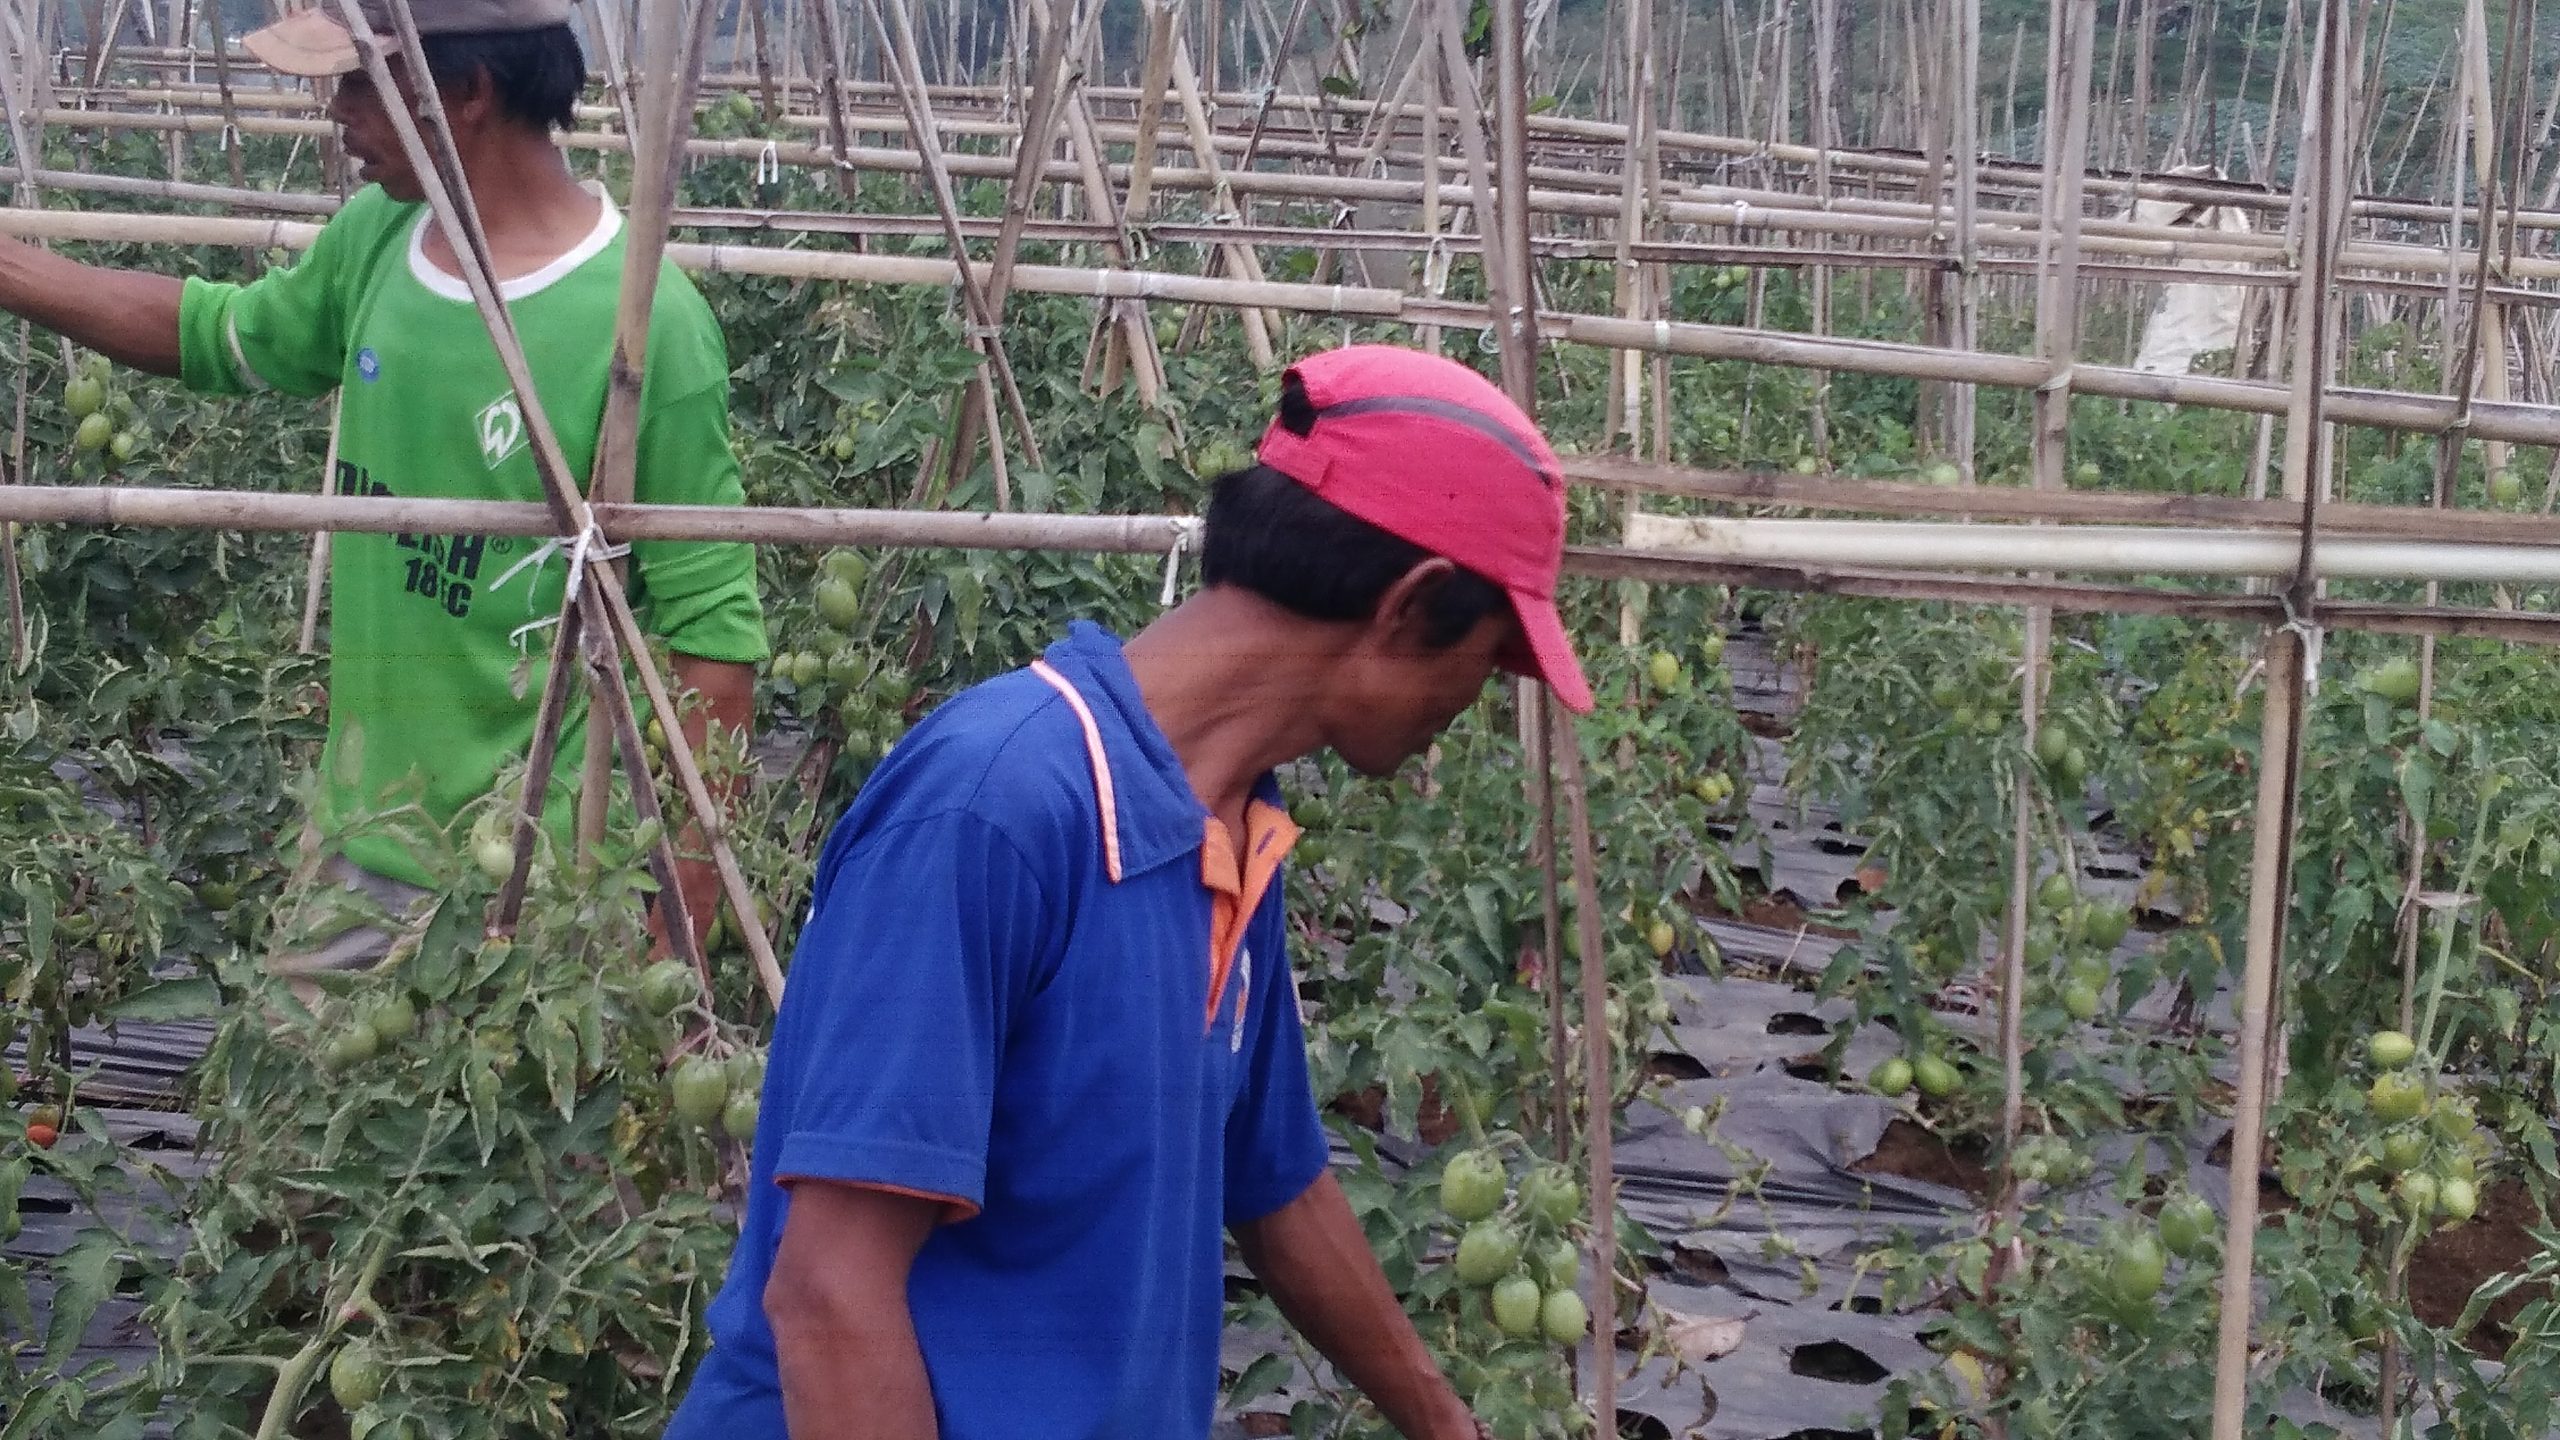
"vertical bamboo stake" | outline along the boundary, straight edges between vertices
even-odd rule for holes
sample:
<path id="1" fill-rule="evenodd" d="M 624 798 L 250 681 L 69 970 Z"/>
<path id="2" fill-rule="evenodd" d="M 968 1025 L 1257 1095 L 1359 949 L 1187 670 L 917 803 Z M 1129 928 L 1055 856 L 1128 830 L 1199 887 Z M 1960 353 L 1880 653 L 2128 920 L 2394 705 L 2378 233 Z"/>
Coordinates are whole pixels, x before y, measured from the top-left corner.
<path id="1" fill-rule="evenodd" d="M 2231 1185 L 2216 1363 L 2212 1440 L 2241 1440 L 2245 1432 L 2254 1248 L 2269 1073 L 2270 1015 L 2285 936 L 2296 776 L 2301 756 L 2300 710 L 2314 578 L 2310 561 L 2328 454 L 2323 409 L 2335 345 L 2329 279 L 2333 272 L 2345 199 L 2341 136 L 2347 111 L 2348 60 L 2338 0 L 2320 0 L 2314 63 L 2306 73 L 2303 140 L 2297 153 L 2310 159 L 2305 205 L 2307 242 L 2297 279 L 2294 335 L 2299 354 L 2286 426 L 2285 485 L 2288 497 L 2303 503 L 2302 560 L 2287 600 L 2298 624 L 2268 634 L 2246 956 L 2240 1011 L 2238 1088 L 2230 1160 Z"/>
<path id="2" fill-rule="evenodd" d="M 1443 93 L 1440 52 L 1435 33 L 1427 32 L 1418 37 L 1416 72 L 1421 78 L 1421 164 L 1422 184 L 1421 227 L 1426 239 L 1421 280 L 1424 292 L 1435 299 L 1444 293 L 1448 270 L 1448 252 L 1443 231 L 1440 196 L 1442 151 L 1441 121 Z M 1437 355 L 1441 348 L 1441 330 L 1436 324 L 1424 324 L 1417 335 L 1421 347 Z M 1426 8 L 1436 7 L 1436 0 L 1425 0 Z"/>
<path id="3" fill-rule="evenodd" d="M 314 531 L 306 573 L 305 601 L 298 639 L 298 651 L 307 655 L 316 649 L 316 632 L 324 595 L 327 591 L 332 550 L 332 531 Z M 337 488 L 337 467 L 342 407 L 333 399 L 320 486 L 321 495 L 335 495 Z"/>
<path id="4" fill-rule="evenodd" d="M 685 28 L 681 0 L 646 0 L 645 27 L 637 36 L 631 65 L 634 77 L 632 203 L 628 219 L 615 331 L 602 416 L 586 494 L 593 503 L 627 502 L 635 496 L 639 406 L 653 309 L 679 167 L 692 124 L 692 100 L 705 39 L 718 7 L 709 0 L 699 0 L 693 29 Z M 581 849 L 591 848 L 604 834 L 611 791 L 614 738 L 600 726 L 587 728 L 582 779 L 578 796 L 577 835 Z M 628 576 L 627 563 L 616 561 L 616 573 Z"/>
<path id="5" fill-rule="evenodd" d="M 1187 43 L 1176 34 L 1171 51 L 1171 80 L 1179 96 L 1189 143 L 1211 189 L 1213 213 L 1223 221 L 1240 221 L 1244 213 L 1227 181 L 1216 148 L 1210 103 L 1193 68 Z M 1249 356 L 1257 368 L 1267 370 L 1276 363 L 1272 337 L 1279 328 L 1277 317 L 1255 305 L 1239 312 L 1243 320 Z M 1227 244 L 1217 251 L 1225 269 L 1239 277 L 1259 284 L 1264 278 L 1258 255 L 1249 245 Z"/>
<path id="6" fill-rule="evenodd" d="M 843 51 L 835 14 L 836 0 L 807 0 L 812 23 L 811 40 L 817 51 L 816 82 L 820 90 L 821 112 L 826 120 L 828 142 L 834 158 L 834 173 L 839 195 L 849 202 L 858 197 L 858 178 L 849 159 L 850 138 L 845 111 L 845 92 L 841 70 Z M 919 133 L 912 138 L 920 150 L 929 138 Z"/>
<path id="7" fill-rule="evenodd" d="M 2052 377 L 2032 397 L 2032 487 L 2046 492 L 2064 488 L 2070 397 L 2069 379 L 2078 348 L 2080 243 L 2089 132 L 2097 0 L 2051 0 L 2049 27 L 2044 213 L 2050 218 L 2040 245 L 2037 348 Z M 2036 883 L 2032 779 L 2022 759 L 2013 797 L 2012 870 L 2001 952 L 2000 1035 L 2003 1082 L 2002 1123 L 2005 1150 L 1995 1213 L 2002 1222 L 2013 1222 L 2020 1210 L 2015 1176 L 2007 1157 L 2018 1145 L 2023 1125 L 2024 1088 L 2022 1019 L 2026 982 L 2025 947 L 2029 896 Z M 2048 606 L 2027 608 L 2020 681 L 2024 739 L 2031 756 L 2041 718 L 2053 614 Z M 2058 130 L 2050 108 L 2058 95 L 2064 108 Z"/>
<path id="8" fill-rule="evenodd" d="M 1954 207 L 1956 271 L 1952 281 L 1953 304 L 1951 346 L 1961 353 L 1977 348 L 1981 284 L 1978 271 L 1976 227 L 1980 152 L 1979 120 L 1981 0 L 1951 0 L 1957 19 L 1953 58 L 1955 73 L 1949 105 L 1954 171 Z M 1958 383 L 1950 391 L 1950 439 L 1963 485 L 1976 482 L 1976 386 Z M 2075 206 L 2063 223 L 2076 225 L 2078 212 Z"/>
<path id="9" fill-rule="evenodd" d="M 1811 175 L 1816 206 L 1828 211 L 1833 204 L 1833 153 L 1838 143 L 1836 112 L 1836 49 L 1839 29 L 1838 0 L 1815 0 L 1812 7 L 1811 92 L 1808 138 L 1816 150 Z M 1819 337 L 1831 333 L 1831 267 L 1824 261 L 1832 245 L 1827 231 L 1813 238 L 1814 259 L 1810 267 L 1810 330 Z M 1814 456 L 1824 469 L 1830 468 L 1831 444 L 1828 410 L 1832 387 L 1832 371 L 1816 371 L 1809 418 L 1809 435 Z"/>

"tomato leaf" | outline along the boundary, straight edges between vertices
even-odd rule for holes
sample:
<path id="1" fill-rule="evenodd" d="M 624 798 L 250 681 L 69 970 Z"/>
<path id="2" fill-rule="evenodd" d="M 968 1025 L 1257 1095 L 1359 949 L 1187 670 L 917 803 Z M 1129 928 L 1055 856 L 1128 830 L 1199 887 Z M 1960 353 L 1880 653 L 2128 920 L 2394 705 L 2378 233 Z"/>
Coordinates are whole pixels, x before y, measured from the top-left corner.
<path id="1" fill-rule="evenodd" d="M 99 1017 L 106 1022 L 164 1022 L 216 1014 L 221 1006 L 218 988 L 212 978 L 198 976 L 165 981 L 149 985 L 100 1008 Z"/>

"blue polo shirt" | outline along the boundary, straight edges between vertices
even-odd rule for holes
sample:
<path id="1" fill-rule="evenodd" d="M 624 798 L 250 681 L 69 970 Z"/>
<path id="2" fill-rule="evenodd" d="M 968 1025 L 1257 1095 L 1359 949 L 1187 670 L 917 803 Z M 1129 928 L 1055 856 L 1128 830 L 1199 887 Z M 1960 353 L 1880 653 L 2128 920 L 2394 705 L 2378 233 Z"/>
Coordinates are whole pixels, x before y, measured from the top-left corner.
<path id="1" fill-rule="evenodd" d="M 1260 889 L 1220 878 L 1245 873 L 1147 710 L 1115 638 L 1081 623 L 1038 664 L 963 692 L 918 726 L 880 764 L 825 846 L 770 1052 L 744 1221 L 726 1284 L 709 1309 L 712 1346 L 668 1432 L 670 1440 L 759 1440 L 786 1435 L 772 1334 L 761 1305 L 796 1183 L 825 1180 L 937 1197 L 947 1216 L 916 1257 L 908 1297 L 945 1440 L 1199 1440 L 1212 1422 L 1217 1395 L 1225 1226 L 1265 1216 L 1299 1196 L 1323 1171 L 1328 1149 L 1311 1094 L 1276 877 Z M 1265 776 L 1249 845 L 1267 878 L 1292 834 Z"/>

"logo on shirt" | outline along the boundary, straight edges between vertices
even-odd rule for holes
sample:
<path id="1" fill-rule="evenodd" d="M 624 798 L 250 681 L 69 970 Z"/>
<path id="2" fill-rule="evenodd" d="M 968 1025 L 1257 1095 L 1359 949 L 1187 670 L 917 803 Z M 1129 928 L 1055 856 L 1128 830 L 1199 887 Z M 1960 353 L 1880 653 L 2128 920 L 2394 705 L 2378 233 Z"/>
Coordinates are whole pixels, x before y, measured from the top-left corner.
<path id="1" fill-rule="evenodd" d="M 356 357 L 356 369 L 360 378 L 368 384 L 378 380 L 381 370 L 380 356 L 370 347 L 361 348 Z"/>
<path id="2" fill-rule="evenodd" d="M 488 536 L 442 535 L 401 531 L 392 537 L 398 550 L 412 553 L 400 561 L 402 593 L 422 598 L 454 620 L 469 616 L 483 558 L 488 547 Z M 364 469 L 341 458 L 337 470 L 340 493 L 381 497 L 394 493 Z"/>
<path id="3" fill-rule="evenodd" d="M 490 403 L 477 416 L 478 437 L 486 467 L 492 470 L 527 444 L 527 428 L 516 398 L 510 393 Z"/>

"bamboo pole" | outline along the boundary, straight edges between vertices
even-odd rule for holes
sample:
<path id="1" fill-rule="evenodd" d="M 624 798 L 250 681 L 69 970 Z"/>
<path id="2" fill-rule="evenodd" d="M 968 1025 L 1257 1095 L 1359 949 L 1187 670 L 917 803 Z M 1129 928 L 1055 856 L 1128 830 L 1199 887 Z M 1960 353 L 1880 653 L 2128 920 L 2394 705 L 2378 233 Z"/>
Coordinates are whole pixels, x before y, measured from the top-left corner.
<path id="1" fill-rule="evenodd" d="M 851 157 L 851 140 L 844 105 L 844 88 L 839 76 L 844 54 L 835 16 L 835 0 L 808 0 L 812 42 L 817 50 L 817 72 L 821 82 L 821 106 L 825 121 L 830 163 L 840 195 L 850 202 L 858 196 L 859 182 L 855 164 Z M 914 130 L 913 135 L 921 162 L 936 140 L 929 131 Z"/>
<path id="2" fill-rule="evenodd" d="M 316 650 L 318 624 L 324 596 L 328 591 L 333 532 L 315 529 L 306 568 L 304 606 L 297 643 L 299 653 L 310 654 Z M 320 494 L 325 497 L 337 495 L 337 461 L 343 410 L 333 401 L 322 470 Z"/>
<path id="3" fill-rule="evenodd" d="M 2345 170 L 2340 143 L 2350 115 L 2346 17 L 2336 0 L 2320 0 L 2314 63 L 2306 73 L 2301 155 L 2310 159 L 2304 209 L 2308 238 L 2295 320 L 2294 403 L 2286 424 L 2285 490 L 2304 509 L 2299 560 L 2285 602 L 2290 622 L 2268 632 L 2246 954 L 2239 1014 L 2238 1090 L 2231 1142 L 2229 1200 L 2215 1371 L 2212 1440 L 2241 1440 L 2248 1428 L 2247 1387 L 2253 1314 L 2252 1278 L 2266 1100 L 2270 1086 L 2270 1018 L 2283 949 L 2290 888 L 2291 840 L 2302 737 L 2300 714 L 2320 558 L 2315 533 L 2329 455 L 2324 399 L 2336 341 L 2326 277 L 2338 248 Z"/>
<path id="4" fill-rule="evenodd" d="M 693 26 L 684 26 L 682 0 L 647 0 L 633 66 L 639 85 L 635 110 L 633 187 L 614 337 L 601 419 L 586 490 L 589 501 L 628 501 L 634 496 L 640 399 L 656 293 L 683 143 L 693 118 L 692 95 L 716 4 L 698 0 Z M 581 852 L 589 852 L 605 833 L 612 766 L 612 735 L 602 727 L 587 727 L 576 832 Z M 546 683 L 565 683 L 565 673 L 554 670 Z M 627 562 L 611 562 L 628 584 Z"/>

